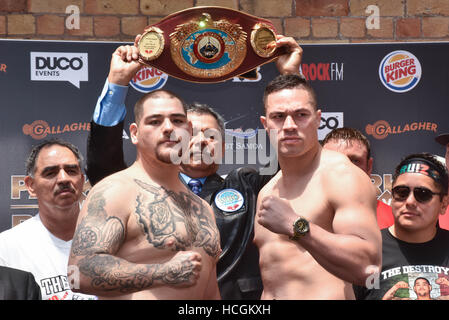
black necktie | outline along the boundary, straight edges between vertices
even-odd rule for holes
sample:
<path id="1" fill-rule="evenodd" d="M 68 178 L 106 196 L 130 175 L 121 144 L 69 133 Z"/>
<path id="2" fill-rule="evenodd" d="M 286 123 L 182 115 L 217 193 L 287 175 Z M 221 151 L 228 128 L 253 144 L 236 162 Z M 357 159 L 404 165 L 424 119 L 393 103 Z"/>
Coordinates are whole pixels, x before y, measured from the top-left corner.
<path id="1" fill-rule="evenodd" d="M 191 179 L 188 183 L 188 185 L 192 191 L 193 192 L 198 195 L 201 192 L 202 188 L 202 184 L 200 180 L 196 179 Z"/>

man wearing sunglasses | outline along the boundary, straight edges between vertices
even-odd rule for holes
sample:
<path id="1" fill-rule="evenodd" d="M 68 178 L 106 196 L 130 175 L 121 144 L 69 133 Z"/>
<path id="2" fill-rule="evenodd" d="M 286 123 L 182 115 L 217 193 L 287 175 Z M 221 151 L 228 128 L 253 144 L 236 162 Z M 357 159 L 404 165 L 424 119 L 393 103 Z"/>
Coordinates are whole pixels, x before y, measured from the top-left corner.
<path id="1" fill-rule="evenodd" d="M 394 217 L 394 224 L 390 227 L 382 230 L 382 269 L 377 278 L 365 287 L 354 287 L 357 299 L 418 299 L 419 297 L 414 289 L 416 278 L 426 278 L 432 288 L 429 296 L 433 299 L 449 299 L 449 289 L 447 285 L 449 277 L 449 231 L 440 228 L 437 222 L 440 214 L 444 213 L 448 204 L 448 174 L 446 168 L 432 155 L 425 153 L 408 155 L 396 168 L 393 178 L 392 199 L 391 205 Z"/>
<path id="2" fill-rule="evenodd" d="M 445 161 L 447 170 L 449 170 L 449 130 L 445 130 L 445 132 L 439 134 L 434 140 L 443 146 L 444 146 L 446 150 L 445 153 Z M 445 214 L 441 216 L 440 217 L 439 221 L 440 227 L 449 230 L 449 209 L 447 209 Z"/>

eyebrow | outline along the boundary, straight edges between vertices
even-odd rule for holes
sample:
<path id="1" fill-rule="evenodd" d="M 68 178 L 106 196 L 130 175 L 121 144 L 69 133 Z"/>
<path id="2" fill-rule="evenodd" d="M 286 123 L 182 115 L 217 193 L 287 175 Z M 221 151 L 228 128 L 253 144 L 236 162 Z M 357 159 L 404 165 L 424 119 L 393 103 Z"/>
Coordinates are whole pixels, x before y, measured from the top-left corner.
<path id="1" fill-rule="evenodd" d="M 59 165 L 54 165 L 56 166 L 50 166 L 46 167 L 42 170 L 42 174 L 53 171 L 54 170 L 59 168 Z M 64 169 L 80 169 L 80 168 L 78 164 L 68 164 L 63 166 Z"/>
<path id="2" fill-rule="evenodd" d="M 299 107 L 301 108 L 298 108 L 292 111 L 292 113 L 304 112 L 306 111 L 310 113 L 312 112 L 308 109 L 303 107 Z M 271 111 L 268 115 L 282 114 L 291 113 L 288 111 L 282 110 L 284 111 L 278 110 L 280 111 Z"/>
<path id="3" fill-rule="evenodd" d="M 173 113 L 168 116 L 170 117 L 180 117 L 187 118 L 187 115 L 182 113 Z M 164 115 L 160 114 L 153 114 L 151 115 L 150 115 L 146 117 L 147 119 L 152 118 L 158 118 L 165 117 Z"/>

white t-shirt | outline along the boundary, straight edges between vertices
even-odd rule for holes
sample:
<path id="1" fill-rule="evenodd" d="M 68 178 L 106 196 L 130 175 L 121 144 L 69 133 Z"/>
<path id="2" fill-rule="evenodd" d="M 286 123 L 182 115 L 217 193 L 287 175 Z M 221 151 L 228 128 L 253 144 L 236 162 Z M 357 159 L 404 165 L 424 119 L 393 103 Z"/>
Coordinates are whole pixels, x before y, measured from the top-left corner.
<path id="1" fill-rule="evenodd" d="M 33 217 L 10 229 L 0 233 L 0 265 L 27 271 L 32 273 L 41 289 L 43 300 L 77 300 L 96 299 L 96 296 L 75 293 L 70 290 L 69 281 L 67 274 L 67 267 L 72 241 L 64 241 L 52 235 L 42 223 L 38 214 Z"/>

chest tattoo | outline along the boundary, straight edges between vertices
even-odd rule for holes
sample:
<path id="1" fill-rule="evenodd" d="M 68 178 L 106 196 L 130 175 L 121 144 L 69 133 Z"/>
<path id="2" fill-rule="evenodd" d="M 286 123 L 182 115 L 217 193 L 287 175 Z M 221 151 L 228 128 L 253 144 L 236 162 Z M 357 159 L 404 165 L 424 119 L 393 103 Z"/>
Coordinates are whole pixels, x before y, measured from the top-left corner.
<path id="1" fill-rule="evenodd" d="M 219 247 L 218 230 L 208 210 L 199 198 L 192 194 L 187 192 L 181 192 L 177 193 L 166 189 L 163 187 L 157 187 L 136 179 L 135 182 L 141 190 L 136 197 L 136 203 L 135 214 L 140 227 L 145 235 L 148 242 L 156 248 L 165 249 L 171 247 L 173 251 L 185 250 L 191 247 L 196 247 L 203 248 L 208 255 L 215 257 L 219 254 Z"/>

